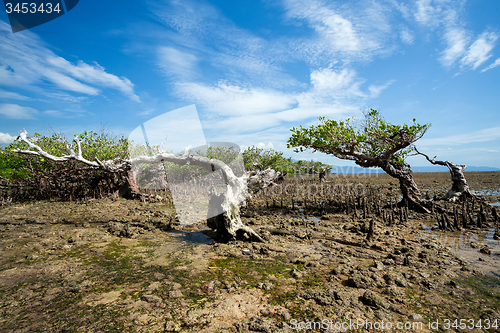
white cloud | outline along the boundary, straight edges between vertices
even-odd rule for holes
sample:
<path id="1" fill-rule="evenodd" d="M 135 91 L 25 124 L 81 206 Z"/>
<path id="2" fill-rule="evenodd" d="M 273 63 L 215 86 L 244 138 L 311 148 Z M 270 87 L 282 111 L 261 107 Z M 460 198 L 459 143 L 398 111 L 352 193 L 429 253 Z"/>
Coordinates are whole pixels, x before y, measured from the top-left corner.
<path id="1" fill-rule="evenodd" d="M 493 49 L 498 38 L 497 34 L 490 32 L 484 32 L 473 42 L 468 51 L 466 55 L 462 60 L 462 64 L 465 66 L 470 66 L 474 70 L 486 61 L 491 57 L 491 50 Z"/>
<path id="2" fill-rule="evenodd" d="M 314 30 L 321 36 L 327 39 L 333 48 L 342 51 L 358 51 L 361 47 L 361 42 L 351 22 L 333 10 L 316 1 L 311 1 L 306 7 L 303 2 L 293 1 L 287 1 L 288 15 L 294 18 L 305 19 Z"/>
<path id="3" fill-rule="evenodd" d="M 194 74 L 196 66 L 197 60 L 196 56 L 187 52 L 184 52 L 172 47 L 160 47 L 158 50 L 159 65 L 162 69 L 165 74 L 169 76 L 173 75 L 185 80 L 191 78 Z"/>
<path id="4" fill-rule="evenodd" d="M 7 91 L 0 89 L 0 99 L 8 99 L 25 100 L 29 100 L 30 98 L 28 97 L 15 92 Z"/>
<path id="5" fill-rule="evenodd" d="M 290 49 L 289 43 L 282 39 L 270 41 L 249 32 L 236 26 L 224 17 L 213 7 L 209 4 L 192 1 L 185 1 L 155 5 L 153 13 L 158 19 L 176 32 L 169 34 L 168 41 L 155 50 L 155 57 L 158 61 L 159 68 L 170 78 L 179 79 L 183 81 L 196 78 L 201 72 L 197 66 L 198 62 L 203 62 L 203 71 L 224 72 L 224 80 L 233 80 L 260 81 L 261 86 L 280 88 L 297 86 L 301 84 L 295 78 L 282 70 L 282 64 L 297 61 L 297 57 Z M 266 76 L 266 80 L 261 79 Z"/>
<path id="6" fill-rule="evenodd" d="M 439 60 L 444 66 L 450 67 L 456 64 L 458 61 L 462 69 L 470 69 L 475 70 L 492 56 L 491 52 L 495 46 L 498 36 L 495 32 L 486 31 L 474 38 L 472 31 L 465 28 L 464 14 L 466 13 L 464 0 L 451 1 L 447 0 L 418 0 L 416 4 L 415 18 L 417 22 L 432 28 L 440 28 L 437 32 L 442 34 L 442 38 L 447 47 L 441 53 Z"/>
<path id="7" fill-rule="evenodd" d="M 420 23 L 426 25 L 434 26 L 439 24 L 439 14 L 442 10 L 440 6 L 432 6 L 432 0 L 419 0 L 416 2 L 417 10 L 414 15 L 416 20 Z"/>
<path id="8" fill-rule="evenodd" d="M 493 63 L 489 66 L 481 71 L 481 72 L 485 72 L 486 71 L 494 68 L 498 66 L 500 66 L 500 58 L 497 58 L 494 63 Z"/>
<path id="9" fill-rule="evenodd" d="M 157 110 L 153 108 L 148 108 L 148 109 L 141 111 L 136 114 L 139 116 L 145 116 L 149 115 Z"/>
<path id="10" fill-rule="evenodd" d="M 307 96 L 303 99 L 299 99 L 300 102 L 298 107 L 280 112 L 276 114 L 277 119 L 281 121 L 294 122 L 304 121 L 313 118 L 313 122 L 316 122 L 318 116 L 325 116 L 337 118 L 349 115 L 357 114 L 359 111 L 359 107 L 354 104 L 356 103 L 345 103 L 337 102 L 329 103 L 318 100 L 311 99 L 307 94 L 303 94 Z"/>
<path id="11" fill-rule="evenodd" d="M 382 85 L 370 85 L 368 88 L 370 95 L 371 98 L 375 98 L 379 96 L 382 92 L 395 82 L 395 80 L 391 80 L 386 83 Z"/>
<path id="12" fill-rule="evenodd" d="M 313 70 L 310 76 L 312 86 L 319 91 L 327 90 L 332 94 L 337 94 L 344 91 L 349 90 L 353 94 L 357 95 L 361 95 L 359 88 L 360 82 L 355 82 L 356 72 L 352 70 L 344 69 L 336 71 L 331 68 L 327 68 L 323 69 L 317 70 Z"/>
<path id="13" fill-rule="evenodd" d="M 267 145 L 261 142 L 260 142 L 255 145 L 255 146 L 259 148 L 270 149 L 274 149 L 274 146 L 270 141 Z"/>
<path id="14" fill-rule="evenodd" d="M 15 139 L 16 138 L 12 136 L 7 133 L 4 133 L 0 132 L 0 148 L 3 148 L 7 146 L 12 143 Z"/>
<path id="15" fill-rule="evenodd" d="M 82 83 L 70 77 L 65 75 L 58 72 L 48 70 L 44 72 L 44 77 L 61 88 L 65 90 L 91 95 L 99 95 L 99 90 L 95 88 Z"/>
<path id="16" fill-rule="evenodd" d="M 112 74 L 107 73 L 104 68 L 96 64 L 90 65 L 80 61 L 74 64 L 56 55 L 43 44 L 36 34 L 27 31 L 22 34 L 12 34 L 7 23 L 0 21 L 0 53 L 2 57 L 0 61 L 0 84 L 7 86 L 27 89 L 43 86 L 55 86 L 60 89 L 90 95 L 98 95 L 102 88 L 118 90 L 134 101 L 140 101 L 138 96 L 134 92 L 134 85 L 125 77 L 120 78 Z"/>
<path id="17" fill-rule="evenodd" d="M 59 117 L 63 116 L 63 113 L 57 110 L 45 110 L 47 111 L 43 111 L 43 114 L 54 117 Z"/>
<path id="18" fill-rule="evenodd" d="M 133 85 L 130 80 L 124 77 L 120 78 L 112 74 L 107 73 L 103 67 L 96 63 L 92 66 L 87 64 L 82 61 L 78 61 L 75 65 L 61 57 L 54 56 L 47 59 L 47 63 L 59 69 L 75 78 L 91 84 L 104 87 L 118 90 L 130 98 L 135 101 L 140 102 L 139 97 L 134 92 Z"/>
<path id="19" fill-rule="evenodd" d="M 33 119 L 36 115 L 38 112 L 37 110 L 30 107 L 25 107 L 15 104 L 10 104 L 4 103 L 6 104 L 0 104 L 0 115 L 13 119 Z"/>
<path id="20" fill-rule="evenodd" d="M 310 37 L 299 38 L 291 42 L 293 48 L 302 54 L 302 58 L 309 63 L 317 65 L 327 59 L 338 58 L 345 62 L 350 62 L 360 60 L 370 60 L 374 55 L 390 53 L 394 47 L 387 42 L 391 40 L 394 33 L 390 23 L 389 8 L 377 2 L 360 0 L 343 4 L 339 4 L 335 2 L 327 2 L 320 0 L 311 0 L 305 5 L 303 1 L 295 0 L 283 0 L 286 18 L 295 23 L 303 23 L 313 31 L 314 35 Z"/>
<path id="21" fill-rule="evenodd" d="M 56 99 L 67 102 L 76 103 L 82 102 L 86 100 L 88 97 L 86 96 L 82 96 L 76 97 L 64 92 L 53 93 L 47 92 L 44 96 L 51 99 Z"/>
<path id="22" fill-rule="evenodd" d="M 432 29 L 439 27 L 440 25 L 449 26 L 458 24 L 461 19 L 460 15 L 464 12 L 465 0 L 417 0 L 414 15 L 416 21 L 421 24 L 431 28 Z"/>
<path id="23" fill-rule="evenodd" d="M 193 82 L 177 83 L 177 88 L 180 95 L 187 99 L 203 105 L 207 110 L 222 115 L 232 115 L 259 114 L 273 112 L 285 109 L 296 103 L 296 100 L 291 96 L 274 90 L 258 88 L 246 88 L 221 82 L 211 86 Z"/>
<path id="24" fill-rule="evenodd" d="M 446 66 L 450 66 L 457 60 L 465 54 L 470 38 L 469 36 L 469 32 L 462 28 L 454 27 L 446 30 L 444 34 L 444 38 L 447 44 L 447 48 L 443 52 L 440 61 Z"/>
<path id="25" fill-rule="evenodd" d="M 490 128 L 472 132 L 438 138 L 425 138 L 418 141 L 419 144 L 423 146 L 451 146 L 462 145 L 470 143 L 483 142 L 488 142 L 498 140 L 500 140 L 500 127 L 493 127 L 495 128 Z"/>
<path id="26" fill-rule="evenodd" d="M 392 80 L 382 85 L 369 85 L 367 93 L 360 88 L 365 80 L 359 78 L 354 70 L 345 68 L 341 69 L 325 68 L 312 71 L 310 75 L 310 88 L 301 92 L 281 92 L 271 89 L 258 88 L 254 87 L 248 88 L 221 82 L 211 86 L 194 82 L 177 83 L 176 87 L 178 95 L 185 99 L 203 106 L 210 113 L 204 120 L 204 128 L 209 129 L 223 128 L 226 133 L 258 131 L 281 125 L 284 122 L 304 121 L 312 117 L 323 116 L 332 116 L 336 117 L 355 114 L 359 113 L 359 102 L 370 98 L 374 98 L 394 82 Z"/>
<path id="27" fill-rule="evenodd" d="M 402 41 L 406 44 L 413 44 L 415 38 L 413 34 L 407 27 L 403 26 L 400 31 L 400 37 Z"/>
<path id="28" fill-rule="evenodd" d="M 388 9 L 372 1 L 360 0 L 355 4 L 340 6 L 324 3 L 320 0 L 314 0 L 306 6 L 297 0 L 285 0 L 284 7 L 289 22 L 304 24 L 304 35 L 298 38 L 276 37 L 266 38 L 237 27 L 209 4 L 190 1 L 169 3 L 166 7 L 155 9 L 161 21 L 175 31 L 153 52 L 160 69 L 172 82 L 173 91 L 177 97 L 190 103 L 196 103 L 203 112 L 202 120 L 204 129 L 221 140 L 243 140 L 237 142 L 248 144 L 256 142 L 277 142 L 289 134 L 289 122 L 310 123 L 319 116 L 342 117 L 358 114 L 366 101 L 379 95 L 392 84 L 391 80 L 384 84 L 364 87 L 365 81 L 353 68 L 352 62 L 369 60 L 376 54 L 390 52 L 391 46 L 386 47 L 385 41 L 394 39 L 387 13 Z M 309 80 L 298 81 L 286 72 L 289 62 L 310 68 Z M 209 10 L 205 13 L 198 10 L 200 6 Z M 203 73 L 196 67 L 203 62 Z M 211 77 L 205 76 L 203 82 L 201 74 L 210 73 Z M 407 42 L 412 38 L 408 29 Z"/>

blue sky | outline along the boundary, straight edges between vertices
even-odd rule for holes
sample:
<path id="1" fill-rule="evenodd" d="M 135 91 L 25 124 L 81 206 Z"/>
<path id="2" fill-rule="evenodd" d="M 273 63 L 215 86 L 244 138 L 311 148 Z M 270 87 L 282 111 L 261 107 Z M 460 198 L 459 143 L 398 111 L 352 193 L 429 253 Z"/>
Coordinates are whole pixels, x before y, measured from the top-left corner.
<path id="1" fill-rule="evenodd" d="M 195 104 L 207 141 L 230 141 L 242 146 L 259 145 L 285 151 L 290 128 L 315 124 L 319 115 L 337 119 L 361 115 L 361 111 L 371 107 L 379 110 L 389 122 L 401 123 L 413 118 L 422 123 L 432 123 L 432 127 L 416 146 L 429 155 L 466 165 L 500 167 L 500 46 L 500 4 L 497 0 L 467 1 L 456 0 L 304 1 L 293 0 L 193 1 L 81 1 L 73 10 L 57 19 L 37 27 L 12 34 L 6 12 L 0 13 L 0 144 L 8 144 L 25 128 L 30 133 L 50 134 L 52 129 L 70 137 L 85 130 L 98 130 L 101 122 L 114 133 L 128 135 L 140 124 L 169 111 Z M 317 153 L 295 154 L 288 150 L 287 155 L 295 158 L 316 159 L 336 165 L 349 165 L 344 161 Z M 409 161 L 413 166 L 428 165 L 422 157 L 412 157 Z"/>

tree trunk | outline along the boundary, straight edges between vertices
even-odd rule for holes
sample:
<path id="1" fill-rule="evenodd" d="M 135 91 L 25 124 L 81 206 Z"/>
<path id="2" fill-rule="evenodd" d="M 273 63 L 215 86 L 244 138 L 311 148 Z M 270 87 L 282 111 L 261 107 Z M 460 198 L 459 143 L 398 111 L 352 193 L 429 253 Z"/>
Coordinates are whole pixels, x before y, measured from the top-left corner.
<path id="1" fill-rule="evenodd" d="M 420 152 L 414 147 L 415 151 L 419 154 L 424 156 L 431 164 L 435 165 L 439 165 L 448 167 L 451 175 L 452 181 L 452 187 L 446 194 L 442 199 L 447 200 L 454 202 L 461 196 L 474 197 L 474 194 L 471 193 L 464 174 L 463 172 L 467 166 L 465 165 L 455 165 L 454 163 L 447 161 L 436 161 L 436 156 L 432 160 L 425 154 Z"/>
<path id="2" fill-rule="evenodd" d="M 213 187 L 210 191 L 209 206 L 207 216 L 207 226 L 214 230 L 216 239 L 220 241 L 225 242 L 236 239 L 251 240 L 263 242 L 265 241 L 253 230 L 242 223 L 240 215 L 240 209 L 243 204 L 262 189 L 273 186 L 276 180 L 282 179 L 282 173 L 271 169 L 250 171 L 241 177 L 228 182 L 226 189 L 226 193 L 218 193 Z"/>
<path id="3" fill-rule="evenodd" d="M 251 240 L 265 242 L 255 231 L 243 224 L 240 217 L 240 207 L 241 203 L 233 200 L 229 195 L 222 193 L 219 194 L 215 189 L 211 189 L 209 203 L 207 218 L 207 226 L 215 232 L 214 236 L 217 241 L 224 242 L 237 239 Z M 223 211 L 223 213 L 218 214 L 216 213 Z"/>
<path id="4" fill-rule="evenodd" d="M 139 187 L 137 185 L 134 173 L 132 169 L 129 169 L 126 171 L 127 175 L 125 178 L 125 182 L 118 190 L 118 191 L 117 195 L 120 197 L 134 199 L 140 199 L 144 196 L 143 195 L 140 191 Z"/>
<path id="5" fill-rule="evenodd" d="M 399 180 L 400 187 L 402 194 L 402 200 L 398 204 L 399 208 L 407 205 L 411 209 L 416 210 L 421 212 L 430 213 L 430 212 L 422 203 L 421 198 L 421 194 L 416 183 L 415 182 L 412 175 L 412 172 L 409 165 L 405 163 L 404 167 L 396 164 L 393 165 L 387 162 L 381 168 L 389 175 Z"/>
<path id="6" fill-rule="evenodd" d="M 463 172 L 467 165 L 456 165 L 450 162 L 445 161 L 447 167 L 449 168 L 453 184 L 452 183 L 452 187 L 443 198 L 450 201 L 456 201 L 460 196 L 465 195 L 471 197 L 475 196 L 471 193 L 464 174 Z"/>

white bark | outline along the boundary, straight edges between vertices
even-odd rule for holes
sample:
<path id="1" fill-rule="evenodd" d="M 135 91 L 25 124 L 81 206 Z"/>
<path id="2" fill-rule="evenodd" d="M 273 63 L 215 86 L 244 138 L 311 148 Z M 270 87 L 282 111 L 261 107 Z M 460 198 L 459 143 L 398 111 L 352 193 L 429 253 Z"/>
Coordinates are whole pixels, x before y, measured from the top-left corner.
<path id="1" fill-rule="evenodd" d="M 472 197 L 476 196 L 471 193 L 465 177 L 464 172 L 467 166 L 465 165 L 455 165 L 454 163 L 447 161 L 437 161 L 436 156 L 431 160 L 426 154 L 419 152 L 414 146 L 413 148 L 417 154 L 424 156 L 431 164 L 436 165 L 440 165 L 448 167 L 453 182 L 452 187 L 446 194 L 442 199 L 454 202 L 462 195 L 466 195 Z"/>

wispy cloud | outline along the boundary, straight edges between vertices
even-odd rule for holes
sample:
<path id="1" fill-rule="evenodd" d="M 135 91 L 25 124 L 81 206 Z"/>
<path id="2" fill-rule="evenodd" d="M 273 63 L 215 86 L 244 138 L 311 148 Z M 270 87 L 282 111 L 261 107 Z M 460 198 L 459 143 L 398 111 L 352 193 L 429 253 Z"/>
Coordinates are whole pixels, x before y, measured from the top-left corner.
<path id="1" fill-rule="evenodd" d="M 52 99 L 56 99 L 61 101 L 73 103 L 79 103 L 84 101 L 88 99 L 88 96 L 74 96 L 64 92 L 47 92 L 46 94 L 45 92 L 45 97 Z"/>
<path id="2" fill-rule="evenodd" d="M 408 27 L 404 26 L 403 25 L 400 29 L 400 37 L 402 41 L 406 44 L 413 44 L 413 43 L 415 39 L 414 35 Z"/>
<path id="3" fill-rule="evenodd" d="M 417 0 L 416 3 L 416 10 L 414 14 L 415 18 L 419 23 L 433 27 L 439 25 L 441 17 L 440 16 L 443 10 L 440 2 L 435 1 L 436 5 L 433 5 L 433 0 Z"/>
<path id="4" fill-rule="evenodd" d="M 486 71 L 494 68 L 498 66 L 500 66 L 500 58 L 497 58 L 494 63 L 493 63 L 481 71 L 481 72 L 485 72 Z"/>
<path id="5" fill-rule="evenodd" d="M 313 70 L 310 76 L 311 83 L 314 89 L 319 92 L 326 92 L 333 95 L 338 98 L 346 95 L 351 96 L 363 96 L 359 88 L 362 82 L 357 79 L 356 72 L 345 68 L 337 71 L 331 68 L 324 68 L 326 69 Z"/>
<path id="6" fill-rule="evenodd" d="M 158 48 L 158 62 L 160 67 L 167 76 L 173 76 L 177 79 L 185 80 L 190 79 L 195 75 L 196 69 L 197 57 L 194 55 L 187 52 L 182 51 L 172 47 L 165 47 L 167 46 Z"/>
<path id="7" fill-rule="evenodd" d="M 334 50 L 345 52 L 354 51 L 359 51 L 362 47 L 362 42 L 359 35 L 356 31 L 352 22 L 344 17 L 339 13 L 318 1 L 311 1 L 308 5 L 304 5 L 303 1 L 287 0 L 284 2 L 288 17 L 301 20 L 305 20 L 316 32 L 320 36 L 326 39 Z"/>
<path id="8" fill-rule="evenodd" d="M 451 66 L 460 58 L 466 53 L 467 48 L 470 38 L 470 33 L 464 29 L 456 27 L 446 29 L 444 36 L 445 42 L 446 40 L 447 48 L 443 52 L 440 61 L 446 66 Z"/>
<path id="9" fill-rule="evenodd" d="M 380 96 L 381 93 L 392 85 L 397 80 L 391 80 L 381 85 L 372 85 L 368 87 L 368 89 L 370 93 L 370 97 L 375 98 L 379 96 Z"/>
<path id="10" fill-rule="evenodd" d="M 289 131 L 289 126 L 284 123 L 297 122 L 308 123 L 309 118 L 316 122 L 318 116 L 343 117 L 359 113 L 359 103 L 371 97 L 386 88 L 373 86 L 364 92 L 361 86 L 364 80 L 359 79 L 354 71 L 343 69 L 335 70 L 328 68 L 311 72 L 311 88 L 299 93 L 283 93 L 255 88 L 249 89 L 233 86 L 218 85 L 215 92 L 213 87 L 202 93 L 196 94 L 199 103 L 208 107 L 212 112 L 210 116 L 204 120 L 204 127 L 208 129 L 217 129 L 224 128 L 224 134 L 238 137 L 242 133 L 255 132 L 255 137 L 259 137 L 261 131 L 273 128 L 276 130 L 281 129 L 282 135 L 286 136 Z M 200 91 L 192 88 L 187 90 L 191 92 Z"/>
<path id="11" fill-rule="evenodd" d="M 140 103 L 139 97 L 134 92 L 134 86 L 130 80 L 124 77 L 120 78 L 112 74 L 107 73 L 104 68 L 95 62 L 94 65 L 87 64 L 82 61 L 78 61 L 75 65 L 61 57 L 54 56 L 47 59 L 47 63 L 51 65 L 56 69 L 60 70 L 64 74 L 69 75 L 74 78 L 99 87 L 104 87 L 118 90 L 131 99 Z"/>
<path id="12" fill-rule="evenodd" d="M 470 67 L 475 70 L 477 68 L 491 57 L 491 52 L 494 47 L 496 42 L 498 38 L 497 34 L 490 32 L 484 32 L 475 40 L 469 48 L 467 54 L 462 60 L 462 65 Z"/>
<path id="13" fill-rule="evenodd" d="M 153 108 L 148 108 L 148 109 L 141 111 L 136 114 L 139 116 L 147 116 L 151 114 L 157 110 Z"/>
<path id="14" fill-rule="evenodd" d="M 441 53 L 439 60 L 445 67 L 451 67 L 458 64 L 463 70 L 468 69 L 476 70 L 480 66 L 492 56 L 491 52 L 495 46 L 498 36 L 495 32 L 486 30 L 474 38 L 474 32 L 466 28 L 464 0 L 458 1 L 436 0 L 420 0 L 416 1 L 415 20 L 421 24 L 436 29 L 447 47 Z"/>
<path id="15" fill-rule="evenodd" d="M 42 112 L 44 113 L 42 114 L 54 117 L 61 117 L 65 114 L 60 111 L 56 110 L 47 110 Z"/>
<path id="16" fill-rule="evenodd" d="M 15 92 L 8 91 L 1 89 L 0 90 L 0 99 L 6 100 L 10 99 L 19 100 L 29 100 L 30 98 L 28 97 Z"/>
<path id="17" fill-rule="evenodd" d="M 56 88 L 68 91 L 89 95 L 97 95 L 101 93 L 101 89 L 116 89 L 135 101 L 140 102 L 139 98 L 134 92 L 134 85 L 125 77 L 120 78 L 115 75 L 106 72 L 104 68 L 96 64 L 90 65 L 80 61 L 74 64 L 56 55 L 50 50 L 45 45 L 35 34 L 28 31 L 22 34 L 12 34 L 7 23 L 0 21 L 0 52 L 3 56 L 0 60 L 0 84 L 7 86 L 34 90 L 41 85 L 52 89 Z"/>
<path id="18" fill-rule="evenodd" d="M 38 114 L 38 110 L 34 109 L 35 108 L 21 106 L 16 104 L 12 104 L 4 103 L 5 104 L 0 104 L 0 115 L 1 115 L 7 118 L 14 119 L 33 119 Z"/>
<path id="19" fill-rule="evenodd" d="M 221 82 L 214 85 L 205 85 L 200 83 L 190 82 L 176 84 L 179 93 L 182 97 L 200 104 L 204 106 L 208 111 L 215 112 L 220 115 L 230 115 L 259 114 L 279 111 L 288 108 L 297 102 L 291 95 L 280 92 L 267 89 L 257 88 L 246 88 Z"/>
<path id="20" fill-rule="evenodd" d="M 386 84 L 364 86 L 366 80 L 360 77 L 350 64 L 358 59 L 363 61 L 380 52 L 381 40 L 390 35 L 385 9 L 369 1 L 360 0 L 359 6 L 339 7 L 316 0 L 311 1 L 308 6 L 293 0 L 287 0 L 283 3 L 287 20 L 304 25 L 304 30 L 314 32 L 311 36 L 292 39 L 285 37 L 264 38 L 236 26 L 209 4 L 192 1 L 170 2 L 166 8 L 155 7 L 155 15 L 175 33 L 158 47 L 155 54 L 160 70 L 171 80 L 170 84 L 177 97 L 200 106 L 204 128 L 220 134 L 222 127 L 224 135 L 256 142 L 256 138 L 273 130 L 267 142 L 288 135 L 289 125 L 284 123 L 300 121 L 304 123 L 317 120 L 319 115 L 335 117 L 358 114 L 361 103 L 378 96 L 394 82 L 389 80 Z M 301 62 L 310 68 L 309 80 L 298 81 L 284 70 L 290 62 Z M 331 61 L 339 58 L 344 61 Z M 210 71 L 210 76 L 203 75 Z"/>
<path id="21" fill-rule="evenodd" d="M 200 69 L 197 65 L 202 62 L 203 74 L 212 73 L 224 73 L 223 78 L 219 77 L 216 81 L 221 79 L 233 81 L 243 80 L 247 82 L 260 82 L 260 86 L 279 88 L 290 88 L 301 84 L 294 77 L 283 71 L 283 64 L 297 61 L 298 57 L 289 51 L 290 47 L 284 39 L 268 40 L 239 27 L 227 19 L 215 8 L 207 3 L 196 1 L 171 1 L 167 3 L 155 4 L 153 14 L 158 17 L 159 21 L 167 26 L 169 30 L 173 30 L 155 51 L 159 69 L 170 78 L 183 81 L 196 79 L 200 79 Z M 266 76 L 266 80 L 261 79 Z"/>
<path id="22" fill-rule="evenodd" d="M 487 142 L 493 141 L 500 140 L 500 127 L 494 127 L 472 132 L 438 138 L 426 138 L 419 140 L 418 144 L 424 146 L 451 146 L 462 145 L 470 143 Z"/>
<path id="23" fill-rule="evenodd" d="M 394 31 L 389 18 L 393 8 L 374 1 L 353 1 L 348 4 L 341 4 L 317 0 L 311 0 L 305 5 L 303 1 L 295 0 L 283 0 L 286 18 L 290 21 L 298 22 L 311 29 L 314 33 L 311 37 L 301 38 L 291 42 L 294 48 L 301 53 L 304 59 L 313 65 L 323 62 L 327 59 L 338 58 L 347 63 L 360 60 L 364 61 L 371 60 L 375 55 L 390 53 L 394 48 L 391 42 Z"/>

